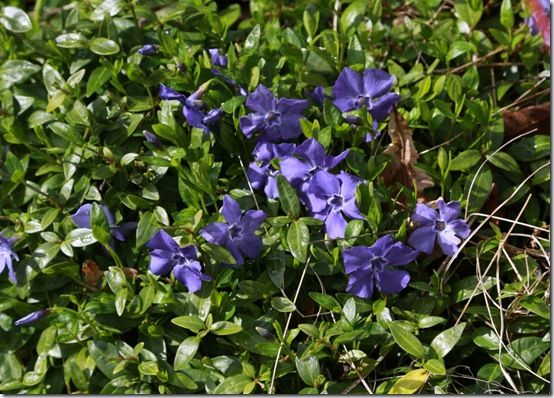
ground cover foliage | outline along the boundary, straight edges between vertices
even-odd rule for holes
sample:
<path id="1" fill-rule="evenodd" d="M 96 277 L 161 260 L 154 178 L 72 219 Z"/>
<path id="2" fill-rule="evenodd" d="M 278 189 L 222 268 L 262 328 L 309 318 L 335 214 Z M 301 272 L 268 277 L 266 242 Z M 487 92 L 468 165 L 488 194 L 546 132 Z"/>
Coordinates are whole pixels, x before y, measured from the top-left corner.
<path id="1" fill-rule="evenodd" d="M 236 4 L 198 0 L 0 1 L 0 261 L 0 392 L 7 393 L 548 393 L 550 389 L 550 234 L 549 40 L 539 2 L 463 0 L 250 1 Z"/>

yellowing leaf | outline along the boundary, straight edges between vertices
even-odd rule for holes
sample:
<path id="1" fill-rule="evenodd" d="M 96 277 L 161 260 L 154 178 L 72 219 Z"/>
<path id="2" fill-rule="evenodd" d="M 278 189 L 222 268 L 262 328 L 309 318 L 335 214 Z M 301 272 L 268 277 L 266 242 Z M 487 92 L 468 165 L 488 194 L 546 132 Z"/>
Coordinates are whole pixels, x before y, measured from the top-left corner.
<path id="1" fill-rule="evenodd" d="M 418 369 L 409 372 L 396 381 L 388 393 L 389 394 L 413 394 L 420 390 L 426 382 L 430 373 L 424 369 Z"/>

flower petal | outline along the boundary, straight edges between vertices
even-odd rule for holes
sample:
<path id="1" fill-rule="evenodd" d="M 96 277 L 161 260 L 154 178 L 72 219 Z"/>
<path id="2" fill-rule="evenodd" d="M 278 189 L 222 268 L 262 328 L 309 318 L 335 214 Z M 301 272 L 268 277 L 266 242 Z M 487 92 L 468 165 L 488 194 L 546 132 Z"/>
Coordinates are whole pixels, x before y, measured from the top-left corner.
<path id="1" fill-rule="evenodd" d="M 238 203 L 229 195 L 225 195 L 223 200 L 223 204 L 221 212 L 226 221 L 230 224 L 234 224 L 239 222 L 241 218 L 242 212 L 240 207 Z"/>
<path id="2" fill-rule="evenodd" d="M 356 108 L 355 103 L 356 98 L 363 93 L 363 85 L 362 76 L 358 73 L 347 67 L 345 67 L 337 78 L 333 87 L 333 95 L 335 96 L 334 105 L 342 111 L 340 112 L 346 112 Z"/>
<path id="3" fill-rule="evenodd" d="M 92 205 L 88 203 L 81 206 L 71 217 L 74 222 L 78 227 L 83 228 L 91 228 L 91 220 L 90 222 Z"/>
<path id="4" fill-rule="evenodd" d="M 261 130 L 264 122 L 264 116 L 256 114 L 248 114 L 248 115 L 241 117 L 239 121 L 240 128 L 243 133 L 247 138 L 251 138 L 255 132 Z"/>
<path id="5" fill-rule="evenodd" d="M 461 207 L 459 202 L 453 201 L 446 203 L 441 198 L 437 202 L 438 207 L 440 216 L 440 219 L 448 223 L 456 219 L 459 215 L 461 211 Z"/>
<path id="6" fill-rule="evenodd" d="M 345 220 L 340 211 L 331 210 L 328 215 L 325 221 L 325 228 L 327 233 L 331 239 L 342 238 L 344 237 L 345 231 L 347 224 L 346 220 Z"/>
<path id="7" fill-rule="evenodd" d="M 456 237 L 454 231 L 449 230 L 445 230 L 437 233 L 437 240 L 444 254 L 448 256 L 453 256 L 457 250 L 459 245 L 462 241 Z"/>
<path id="8" fill-rule="evenodd" d="M 301 135 L 301 130 L 299 120 L 303 117 L 299 114 L 291 113 L 293 114 L 283 114 L 281 117 L 281 124 L 275 127 L 278 133 L 282 140 L 291 140 L 296 138 Z"/>
<path id="9" fill-rule="evenodd" d="M 172 252 L 179 250 L 179 246 L 167 232 L 163 230 L 159 230 L 159 231 L 155 233 L 145 246 L 151 249 L 163 250 L 167 251 Z"/>
<path id="10" fill-rule="evenodd" d="M 230 263 L 229 266 L 233 267 L 237 267 L 243 265 L 244 263 L 244 259 L 238 247 L 235 242 L 229 239 L 225 245 L 224 245 L 227 249 L 232 255 L 235 259 L 236 260 L 236 264 L 231 265 Z"/>
<path id="11" fill-rule="evenodd" d="M 247 176 L 250 183 L 254 189 L 258 190 L 264 188 L 267 183 L 268 177 L 265 171 L 269 168 L 269 164 L 267 164 L 260 166 L 255 162 L 251 162 L 248 168 L 247 172 Z"/>
<path id="12" fill-rule="evenodd" d="M 279 194 L 276 177 L 272 176 L 268 176 L 267 182 L 264 189 L 264 192 L 268 198 L 275 199 L 279 198 Z"/>
<path id="13" fill-rule="evenodd" d="M 246 102 L 246 106 L 250 109 L 259 113 L 264 114 L 270 111 L 275 110 L 276 106 L 276 101 L 275 97 L 265 85 L 259 84 L 255 91 L 248 95 Z"/>
<path id="14" fill-rule="evenodd" d="M 376 283 L 378 288 L 382 293 L 387 294 L 396 294 L 398 293 L 408 286 L 410 279 L 410 275 L 407 271 L 394 269 L 395 270 L 388 269 L 384 269 L 383 271 L 376 274 Z"/>
<path id="15" fill-rule="evenodd" d="M 325 160 L 324 165 L 326 169 L 330 170 L 337 166 L 340 163 L 347 157 L 349 153 L 349 149 L 347 149 L 335 157 L 331 156 L 326 156 Z"/>
<path id="16" fill-rule="evenodd" d="M 378 257 L 385 257 L 387 253 L 392 245 L 394 241 L 393 236 L 389 234 L 377 239 L 371 247 L 373 255 L 373 256 Z"/>
<path id="17" fill-rule="evenodd" d="M 351 218 L 357 219 L 364 220 L 366 219 L 364 215 L 360 213 L 359 209 L 357 207 L 355 200 L 355 198 L 351 198 L 353 199 L 344 202 L 342 207 L 341 210 Z"/>
<path id="18" fill-rule="evenodd" d="M 329 197 L 336 194 L 340 194 L 341 189 L 339 179 L 334 175 L 326 171 L 321 170 L 316 173 L 312 179 L 308 188 L 308 192 L 324 198 Z"/>
<path id="19" fill-rule="evenodd" d="M 348 283 L 346 287 L 346 292 L 350 293 L 362 298 L 371 298 L 373 294 L 374 278 L 374 273 L 370 270 L 362 271 L 351 274 L 349 277 Z"/>
<path id="20" fill-rule="evenodd" d="M 386 119 L 392 110 L 395 105 L 400 101 L 400 96 L 395 93 L 387 93 L 381 97 L 377 100 L 373 101 L 372 107 L 369 112 L 375 120 L 380 122 Z"/>
<path id="21" fill-rule="evenodd" d="M 466 238 L 470 235 L 471 231 L 467 223 L 463 220 L 455 220 L 447 224 L 447 228 L 452 230 L 459 236 L 465 239 Z"/>
<path id="22" fill-rule="evenodd" d="M 163 100 L 177 100 L 183 103 L 185 102 L 187 98 L 185 95 L 178 92 L 160 83 L 159 87 L 160 87 L 158 96 Z"/>
<path id="23" fill-rule="evenodd" d="M 345 271 L 347 275 L 357 272 L 363 268 L 369 268 L 369 259 L 373 256 L 371 248 L 364 246 L 357 246 L 349 248 L 343 250 L 343 260 Z"/>
<path id="24" fill-rule="evenodd" d="M 377 69 L 366 69 L 363 74 L 363 94 L 371 98 L 374 98 L 382 96 L 388 92 L 389 92 L 393 82 L 393 77 L 385 71 Z"/>
<path id="25" fill-rule="evenodd" d="M 243 229 L 244 233 L 248 234 L 254 232 L 262 223 L 265 220 L 266 216 L 265 212 L 261 210 L 247 210 L 240 220 L 240 224 Z"/>
<path id="26" fill-rule="evenodd" d="M 398 266 L 409 264 L 415 260 L 419 254 L 419 252 L 405 245 L 401 242 L 396 242 L 391 245 L 385 257 L 389 265 Z"/>
<path id="27" fill-rule="evenodd" d="M 355 176 L 349 174 L 341 170 L 338 177 L 341 183 L 340 193 L 345 200 L 349 200 L 355 198 L 356 192 L 356 186 L 364 181 L 363 180 Z"/>
<path id="28" fill-rule="evenodd" d="M 151 258 L 150 259 L 150 263 L 149 267 L 152 273 L 156 275 L 164 275 L 169 273 L 173 267 L 173 263 L 172 259 L 173 253 L 168 251 L 160 250 L 155 249 L 150 254 Z"/>
<path id="29" fill-rule="evenodd" d="M 259 256 L 263 248 L 262 241 L 260 237 L 259 237 L 252 234 L 244 236 L 241 240 L 235 241 L 240 250 L 246 257 L 254 259 Z"/>
<path id="30" fill-rule="evenodd" d="M 310 165 L 324 167 L 325 165 L 325 150 L 323 146 L 319 141 L 314 138 L 309 138 L 296 148 L 295 154 L 305 159 Z"/>
<path id="31" fill-rule="evenodd" d="M 219 222 L 214 222 L 209 224 L 200 230 L 200 235 L 209 242 L 215 244 L 224 245 L 228 241 L 229 237 L 228 229 L 229 227 L 227 224 Z"/>
<path id="32" fill-rule="evenodd" d="M 437 234 L 434 230 L 432 226 L 424 226 L 414 230 L 410 236 L 408 242 L 411 246 L 420 251 L 429 254 L 433 251 L 435 240 Z"/>
<path id="33" fill-rule="evenodd" d="M 277 101 L 276 110 L 282 114 L 288 114 L 293 113 L 299 114 L 305 111 L 309 105 L 309 103 L 307 100 L 299 99 L 292 99 L 282 98 Z"/>
<path id="34" fill-rule="evenodd" d="M 279 162 L 281 174 L 294 186 L 297 187 L 311 176 L 309 173 L 311 168 L 308 164 L 294 157 L 290 156 L 283 159 Z"/>
<path id="35" fill-rule="evenodd" d="M 414 211 L 411 216 L 411 220 L 416 223 L 420 225 L 434 225 L 434 221 L 439 218 L 439 216 L 436 210 L 430 207 L 420 203 L 417 203 Z"/>
<path id="36" fill-rule="evenodd" d="M 195 272 L 196 270 L 189 268 L 191 264 L 181 264 L 174 267 L 173 271 L 175 278 L 187 287 L 190 292 L 195 292 L 201 289 L 202 285 L 202 281 L 200 277 L 201 272 Z M 200 266 L 199 262 L 195 261 L 196 265 Z"/>

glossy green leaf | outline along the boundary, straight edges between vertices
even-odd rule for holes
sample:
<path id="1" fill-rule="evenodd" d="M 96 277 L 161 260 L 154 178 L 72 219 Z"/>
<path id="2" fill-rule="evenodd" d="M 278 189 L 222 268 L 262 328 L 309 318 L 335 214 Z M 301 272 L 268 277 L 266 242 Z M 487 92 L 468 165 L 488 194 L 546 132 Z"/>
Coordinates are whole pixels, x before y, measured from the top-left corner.
<path id="1" fill-rule="evenodd" d="M 397 321 L 389 323 L 389 328 L 394 339 L 400 348 L 405 351 L 405 352 L 418 358 L 423 358 L 425 355 L 425 351 L 423 346 L 416 336 L 404 329 Z"/>

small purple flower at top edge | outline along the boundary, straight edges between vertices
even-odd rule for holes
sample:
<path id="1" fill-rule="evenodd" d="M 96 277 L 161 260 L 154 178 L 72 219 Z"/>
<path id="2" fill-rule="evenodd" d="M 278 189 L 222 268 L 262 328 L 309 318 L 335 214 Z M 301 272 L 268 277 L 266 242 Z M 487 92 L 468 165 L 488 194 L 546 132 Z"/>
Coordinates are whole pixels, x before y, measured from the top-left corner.
<path id="1" fill-rule="evenodd" d="M 533 16 L 531 14 L 531 16 L 524 19 L 524 23 L 529 27 L 531 35 L 534 36 L 538 33 L 539 33 L 539 29 L 535 20 Z"/>
<path id="2" fill-rule="evenodd" d="M 111 235 L 116 239 L 120 241 L 125 241 L 127 234 L 137 228 L 137 222 L 129 222 L 125 223 L 120 226 L 116 226 L 114 216 L 106 205 L 100 205 L 107 220 L 110 228 Z M 79 208 L 71 217 L 76 225 L 81 228 L 91 228 L 91 215 L 92 205 L 88 203 L 79 207 Z"/>
<path id="3" fill-rule="evenodd" d="M 530 17 L 526 19 L 526 23 L 528 24 L 531 29 L 531 33 L 534 35 L 540 31 L 542 36 L 545 44 L 550 48 L 550 29 L 551 31 L 550 22 L 550 9 L 551 5 L 549 0 L 527 0 L 527 5 L 531 12 L 532 13 Z"/>
<path id="4" fill-rule="evenodd" d="M 470 233 L 470 229 L 467 223 L 463 220 L 457 219 L 461 211 L 460 203 L 456 201 L 445 203 L 443 199 L 437 200 L 438 209 L 434 209 L 426 205 L 418 203 L 413 214 L 411 216 L 411 220 L 419 226 L 413 231 L 408 240 L 409 245 L 422 252 L 430 254 L 432 251 L 437 240 L 444 254 L 450 256 L 455 254 L 461 241 L 458 236 L 464 239 L 468 237 Z"/>
<path id="5" fill-rule="evenodd" d="M 15 271 L 13 267 L 12 258 L 19 262 L 19 256 L 13 251 L 12 246 L 16 239 L 14 238 L 5 238 L 0 232 L 0 274 L 7 266 L 9 279 L 14 283 L 17 283 Z"/>
<path id="6" fill-rule="evenodd" d="M 300 124 L 299 122 L 302 117 L 302 113 L 309 105 L 308 101 L 299 99 L 290 99 L 282 98 L 277 100 L 275 96 L 264 85 L 260 84 L 255 91 L 247 96 L 246 106 L 254 112 L 240 118 L 240 127 L 243 133 L 247 138 L 251 138 L 256 131 L 262 131 L 260 141 L 280 142 L 295 139 L 301 134 Z"/>
<path id="7" fill-rule="evenodd" d="M 287 156 L 280 161 L 280 166 L 281 172 L 293 186 L 299 190 L 300 199 L 310 208 L 309 201 L 309 197 L 307 193 L 311 180 L 318 171 L 322 170 L 329 171 L 335 167 L 345 159 L 349 153 L 348 149 L 344 151 L 335 157 L 326 155 L 323 145 L 315 138 L 309 138 L 296 148 L 292 156 Z"/>
<path id="8" fill-rule="evenodd" d="M 150 44 L 146 44 L 137 50 L 137 53 L 144 56 L 151 55 L 155 54 L 157 51 L 157 47 L 154 45 Z"/>
<path id="9" fill-rule="evenodd" d="M 197 259 L 197 248 L 193 245 L 189 245 L 181 248 L 166 231 L 160 230 L 150 239 L 146 246 L 152 250 L 150 253 L 151 258 L 149 267 L 152 273 L 156 275 L 164 275 L 173 271 L 175 278 L 188 288 L 189 291 L 193 293 L 201 289 L 203 281 L 209 281 L 213 279 L 210 276 L 203 273 L 201 264 Z"/>
<path id="10" fill-rule="evenodd" d="M 346 112 L 366 106 L 367 110 L 377 122 L 384 121 L 395 105 L 400 99 L 400 95 L 390 92 L 393 81 L 393 77 L 384 71 L 375 69 L 367 69 L 362 74 L 358 73 L 347 67 L 345 67 L 337 79 L 333 87 L 334 105 L 342 112 Z"/>
<path id="11" fill-rule="evenodd" d="M 396 266 L 402 266 L 413 262 L 419 253 L 401 242 L 394 242 L 391 235 L 387 235 L 378 239 L 371 247 L 363 246 L 354 247 L 343 250 L 343 257 L 345 272 L 349 278 L 346 291 L 362 298 L 371 298 L 374 291 L 374 286 L 383 293 L 388 295 L 398 293 L 406 287 L 410 280 L 410 274 L 406 271 L 396 269 Z"/>
<path id="12" fill-rule="evenodd" d="M 220 53 L 219 49 L 215 48 L 213 48 L 208 50 L 209 56 L 210 54 L 210 59 L 213 66 L 217 66 L 226 67 L 228 61 L 227 56 Z"/>
<path id="13" fill-rule="evenodd" d="M 331 239 L 343 238 L 347 224 L 344 214 L 351 218 L 363 220 L 366 218 L 359 211 L 355 202 L 356 186 L 364 181 L 360 178 L 353 176 L 341 171 L 339 175 L 334 175 L 326 171 L 322 170 L 316 173 L 311 182 L 307 190 L 310 210 L 314 217 L 325 222 L 325 231 Z"/>
<path id="14" fill-rule="evenodd" d="M 46 308 L 48 309 L 43 309 L 35 311 L 15 321 L 14 324 L 16 326 L 24 326 L 35 322 L 43 318 L 49 314 L 50 314 L 52 310 L 51 308 Z"/>
<path id="15" fill-rule="evenodd" d="M 248 178 L 253 188 L 257 190 L 263 189 L 267 197 L 276 200 L 279 196 L 277 185 L 277 176 L 280 172 L 271 166 L 271 161 L 275 158 L 283 159 L 292 154 L 296 147 L 296 144 L 286 143 L 276 144 L 268 142 L 260 142 L 255 147 L 252 153 L 254 157 L 255 161 L 251 162 L 247 171 Z"/>
<path id="16" fill-rule="evenodd" d="M 262 239 L 254 234 L 266 217 L 266 214 L 260 210 L 250 210 L 242 212 L 238 203 L 230 195 L 225 195 L 223 201 L 222 214 L 227 223 L 217 222 L 209 224 L 200 231 L 200 235 L 205 238 L 208 242 L 219 245 L 226 248 L 236 260 L 235 266 L 240 266 L 244 264 L 244 257 L 255 259 L 261 254 L 262 248 Z M 231 264 L 225 264 L 231 266 Z"/>

